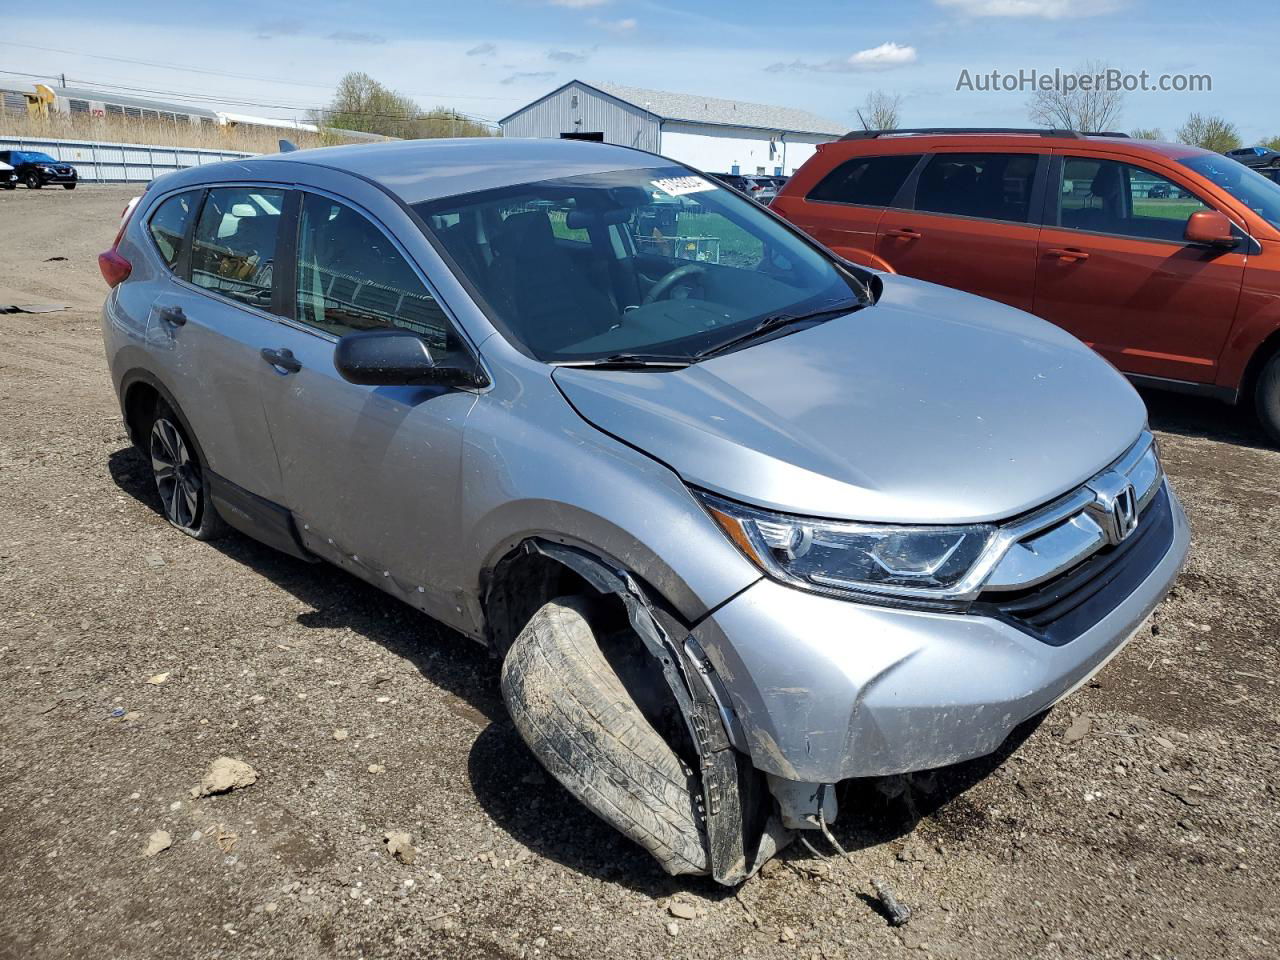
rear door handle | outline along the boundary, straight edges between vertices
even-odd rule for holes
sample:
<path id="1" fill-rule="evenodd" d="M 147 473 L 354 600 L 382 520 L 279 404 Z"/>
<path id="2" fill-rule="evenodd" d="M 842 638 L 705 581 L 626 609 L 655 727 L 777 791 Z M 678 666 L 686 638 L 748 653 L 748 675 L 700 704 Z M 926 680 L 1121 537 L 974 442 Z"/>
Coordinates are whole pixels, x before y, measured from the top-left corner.
<path id="1" fill-rule="evenodd" d="M 275 368 L 286 373 L 294 373 L 302 370 L 302 364 L 294 356 L 289 348 L 262 348 L 260 352 L 263 360 Z"/>
<path id="2" fill-rule="evenodd" d="M 922 237 L 921 233 L 913 228 L 907 227 L 895 228 L 886 230 L 886 236 L 907 239 L 918 239 Z"/>
<path id="3" fill-rule="evenodd" d="M 1086 260 L 1091 256 L 1088 252 L 1075 248 L 1050 248 L 1045 251 L 1046 256 L 1056 257 L 1066 262 L 1073 262 Z"/>
<path id="4" fill-rule="evenodd" d="M 181 306 L 170 306 L 160 307 L 157 312 L 160 319 L 175 327 L 184 326 L 187 322 L 187 318 Z"/>

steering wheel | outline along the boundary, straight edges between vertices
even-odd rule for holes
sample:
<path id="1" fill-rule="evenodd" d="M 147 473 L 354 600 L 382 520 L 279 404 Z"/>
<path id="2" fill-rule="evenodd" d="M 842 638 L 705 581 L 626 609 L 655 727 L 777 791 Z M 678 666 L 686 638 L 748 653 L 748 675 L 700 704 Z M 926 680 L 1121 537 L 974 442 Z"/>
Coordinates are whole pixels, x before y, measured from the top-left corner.
<path id="1" fill-rule="evenodd" d="M 706 271 L 703 265 L 695 263 L 689 263 L 675 268 L 658 280 L 645 295 L 642 300 L 642 305 L 648 305 L 664 296 L 676 286 L 692 277 L 704 275 Z"/>

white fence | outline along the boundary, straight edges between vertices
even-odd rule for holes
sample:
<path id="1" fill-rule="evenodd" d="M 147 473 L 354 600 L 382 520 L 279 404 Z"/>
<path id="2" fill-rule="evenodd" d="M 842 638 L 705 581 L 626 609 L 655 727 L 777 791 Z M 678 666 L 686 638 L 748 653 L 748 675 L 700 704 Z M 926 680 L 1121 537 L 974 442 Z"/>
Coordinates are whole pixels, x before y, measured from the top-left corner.
<path id="1" fill-rule="evenodd" d="M 222 150 L 90 141 L 0 136 L 0 150 L 27 150 L 44 152 L 58 160 L 75 165 L 80 180 L 86 182 L 148 182 L 161 174 L 190 167 L 253 156 L 254 154 Z"/>

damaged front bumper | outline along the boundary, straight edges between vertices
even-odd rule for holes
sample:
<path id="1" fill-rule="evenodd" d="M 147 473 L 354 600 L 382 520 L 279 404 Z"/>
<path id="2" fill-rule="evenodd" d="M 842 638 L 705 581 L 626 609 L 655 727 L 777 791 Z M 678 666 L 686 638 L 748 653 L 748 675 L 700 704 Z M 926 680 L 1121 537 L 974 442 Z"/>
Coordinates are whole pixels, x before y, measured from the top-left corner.
<path id="1" fill-rule="evenodd" d="M 1082 685 L 1123 647 L 1172 586 L 1189 548 L 1190 532 L 1182 507 L 1169 487 L 1170 543 L 1149 574 L 1101 619 L 1066 643 L 1053 646 L 1007 621 L 975 613 L 947 614 L 878 607 L 805 592 L 766 579 L 755 583 L 698 625 L 692 635 L 711 662 L 727 694 L 733 738 L 758 769 L 784 780 L 820 784 L 855 777 L 893 775 L 948 765 L 993 752 L 1018 724 L 1041 712 Z"/>

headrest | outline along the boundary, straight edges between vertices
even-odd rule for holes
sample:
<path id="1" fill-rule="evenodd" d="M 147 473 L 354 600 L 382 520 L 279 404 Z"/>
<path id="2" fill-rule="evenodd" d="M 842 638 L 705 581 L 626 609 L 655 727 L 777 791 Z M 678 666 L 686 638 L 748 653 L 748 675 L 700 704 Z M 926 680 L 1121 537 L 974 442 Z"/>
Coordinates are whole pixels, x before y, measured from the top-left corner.
<path id="1" fill-rule="evenodd" d="M 511 215 L 506 218 L 499 238 L 499 248 L 502 253 L 516 254 L 527 248 L 545 248 L 554 245 L 554 236 L 550 220 L 545 211 L 536 210 Z"/>

